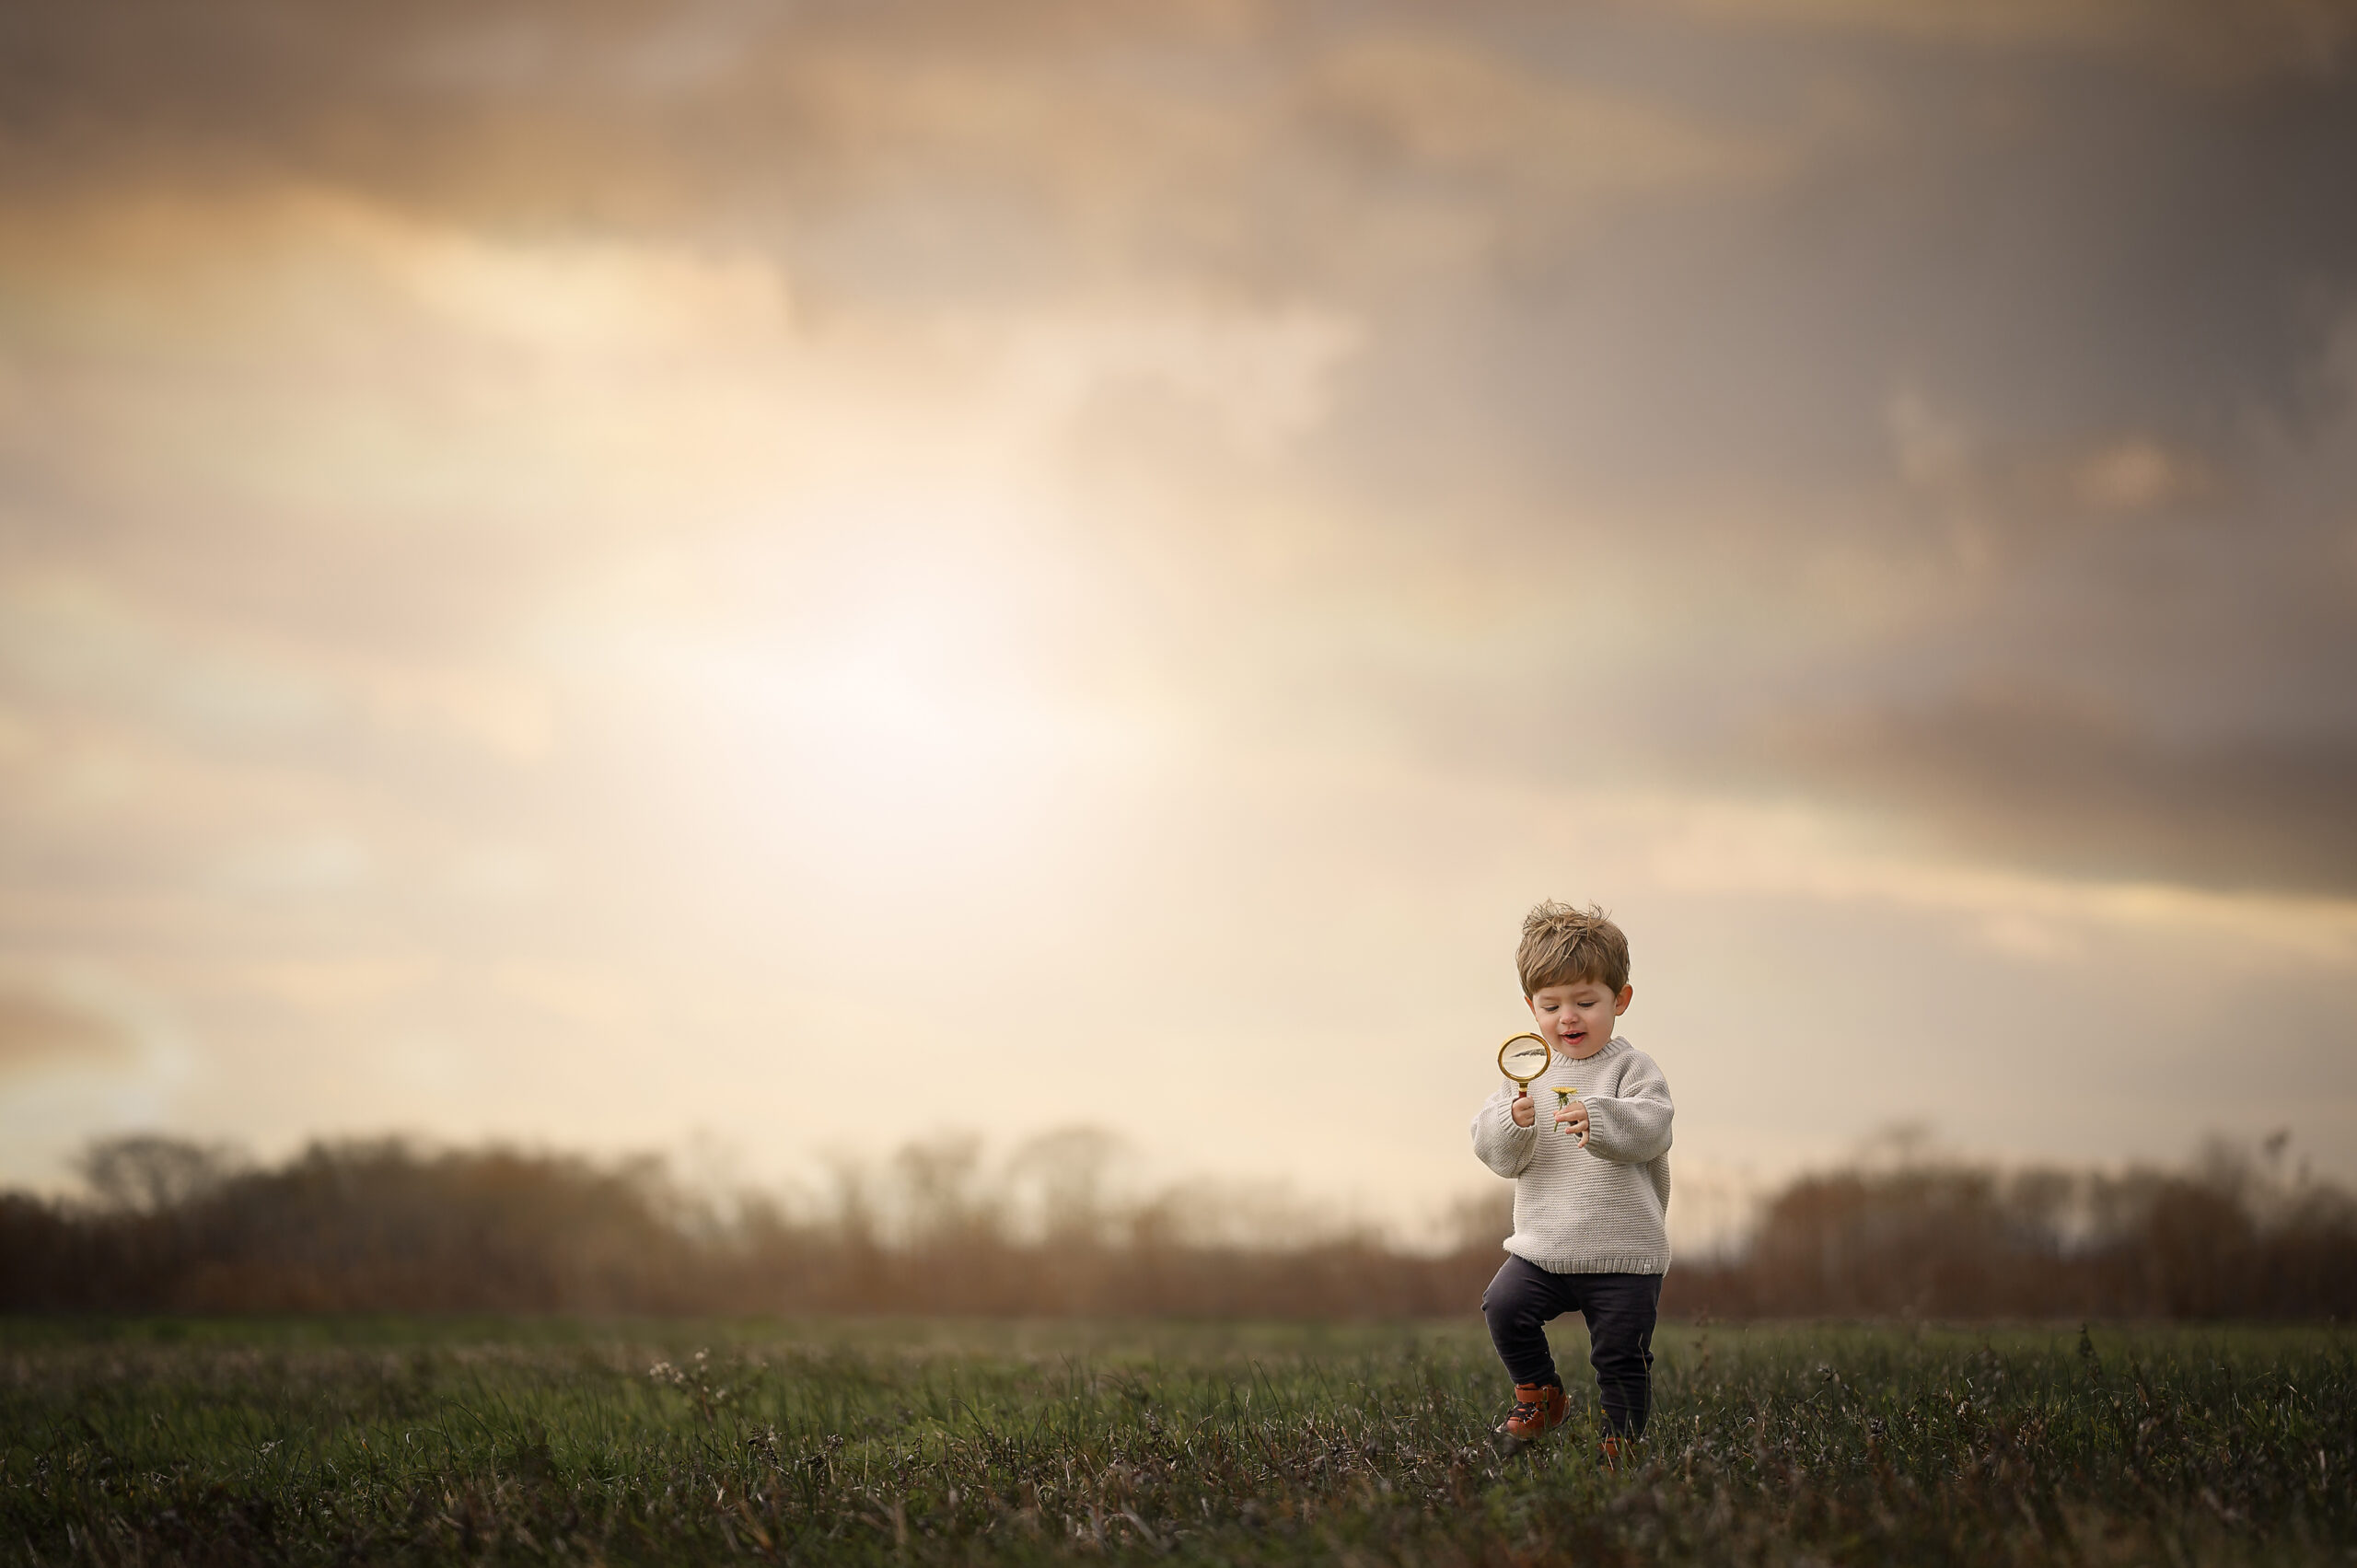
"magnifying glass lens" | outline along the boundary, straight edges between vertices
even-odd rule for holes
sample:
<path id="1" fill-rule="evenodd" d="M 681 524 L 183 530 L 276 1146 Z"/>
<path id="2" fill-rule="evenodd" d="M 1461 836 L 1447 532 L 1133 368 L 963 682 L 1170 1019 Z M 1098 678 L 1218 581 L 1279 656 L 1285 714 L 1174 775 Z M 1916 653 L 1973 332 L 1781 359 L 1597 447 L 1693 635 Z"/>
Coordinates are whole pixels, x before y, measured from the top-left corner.
<path id="1" fill-rule="evenodd" d="M 1522 1081 L 1537 1077 L 1545 1071 L 1550 1058 L 1549 1047 L 1537 1036 L 1525 1035 L 1509 1041 L 1500 1053 L 1501 1067 L 1507 1076 Z"/>

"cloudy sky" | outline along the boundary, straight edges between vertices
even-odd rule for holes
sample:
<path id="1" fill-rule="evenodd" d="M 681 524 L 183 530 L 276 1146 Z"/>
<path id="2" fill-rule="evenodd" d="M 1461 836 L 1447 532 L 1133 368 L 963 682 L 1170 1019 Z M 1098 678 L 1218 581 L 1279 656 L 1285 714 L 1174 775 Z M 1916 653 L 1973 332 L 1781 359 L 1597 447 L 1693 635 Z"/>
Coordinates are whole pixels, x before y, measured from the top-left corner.
<path id="1" fill-rule="evenodd" d="M 605 1149 L 702 1145 L 766 1180 L 972 1127 L 1001 1147 L 1083 1121 L 1125 1135 L 1138 1171 L 1273 1183 L 1402 1225 L 1484 1184 L 1463 1130 L 1521 1009 L 1510 956 L 1521 912 L 1547 895 L 1608 905 L 1631 933 L 1638 995 L 1625 1031 L 1666 1068 L 1693 1194 L 1832 1159 L 1898 1121 L 2009 1159 L 2165 1159 L 2283 1127 L 2323 1172 L 2357 1168 L 2357 8 L 2328 2 L 1682 0 L 1676 4 L 518 3 L 353 7 L 127 3 L 0 14 L 0 1180 L 49 1184 L 93 1133 L 159 1127 L 282 1153 L 305 1136 L 396 1130 Z"/>

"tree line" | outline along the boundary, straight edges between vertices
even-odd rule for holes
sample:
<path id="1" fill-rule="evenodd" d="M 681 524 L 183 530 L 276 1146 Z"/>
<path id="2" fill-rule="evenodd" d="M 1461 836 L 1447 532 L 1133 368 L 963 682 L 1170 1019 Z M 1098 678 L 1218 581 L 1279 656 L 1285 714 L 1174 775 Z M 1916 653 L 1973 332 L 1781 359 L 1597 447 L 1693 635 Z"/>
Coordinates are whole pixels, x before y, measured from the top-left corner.
<path id="1" fill-rule="evenodd" d="M 1474 1311 L 1510 1225 L 1508 1189 L 1462 1207 L 1440 1248 L 1406 1249 L 1364 1228 L 1323 1229 L 1301 1213 L 1199 1187 L 1117 1201 L 1102 1186 L 1108 1135 L 1076 1129 L 1033 1143 L 993 1177 L 971 1137 L 911 1146 L 877 1168 L 840 1167 L 829 1192 L 798 1203 L 749 1192 L 722 1200 L 689 1188 L 657 1158 L 608 1160 L 500 1146 L 431 1148 L 397 1139 L 317 1143 L 277 1165 L 256 1165 L 192 1142 L 148 1135 L 94 1143 L 79 1161 L 87 1192 L 68 1198 L 0 1192 L 0 1310 L 24 1312 L 804 1314 L 1393 1318 L 1459 1316 Z M 1914 1159 L 1804 1176 L 1767 1197 L 1745 1242 L 1716 1257 L 1679 1260 L 1666 1283 L 1662 1307 L 1673 1318 L 2337 1318 L 2357 1310 L 2357 1201 L 2339 1186 L 2285 1174 L 2281 1142 L 2176 1171 L 2004 1171 L 1956 1160 Z"/>

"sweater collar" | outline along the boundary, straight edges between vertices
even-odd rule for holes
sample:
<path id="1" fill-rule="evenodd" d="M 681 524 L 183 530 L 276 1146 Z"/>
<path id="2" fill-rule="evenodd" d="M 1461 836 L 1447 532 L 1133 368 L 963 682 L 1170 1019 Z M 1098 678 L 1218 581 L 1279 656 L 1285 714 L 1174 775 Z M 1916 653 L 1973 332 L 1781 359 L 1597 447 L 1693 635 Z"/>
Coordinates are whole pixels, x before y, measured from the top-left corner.
<path id="1" fill-rule="evenodd" d="M 1602 1048 L 1589 1056 L 1578 1059 L 1558 1051 L 1554 1060 L 1569 1066 L 1583 1067 L 1602 1062 L 1620 1052 L 1634 1049 L 1625 1038 L 1616 1035 Z"/>

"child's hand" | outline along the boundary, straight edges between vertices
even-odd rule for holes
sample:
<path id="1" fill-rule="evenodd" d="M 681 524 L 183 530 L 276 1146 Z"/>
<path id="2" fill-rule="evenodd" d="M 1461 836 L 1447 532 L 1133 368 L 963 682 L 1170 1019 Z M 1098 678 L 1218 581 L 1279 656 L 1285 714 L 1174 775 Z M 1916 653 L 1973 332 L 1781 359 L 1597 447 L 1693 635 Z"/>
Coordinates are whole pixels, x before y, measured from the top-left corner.
<path id="1" fill-rule="evenodd" d="M 1536 1107 L 1525 1088 L 1510 1104 L 1510 1115 L 1517 1127 L 1529 1128 L 1535 1124 Z"/>
<path id="2" fill-rule="evenodd" d="M 1557 1126 L 1576 1136 L 1584 1147 L 1589 1129 L 1589 1119 L 1587 1109 L 1584 1104 L 1575 1099 L 1555 1113 L 1554 1121 Z"/>

